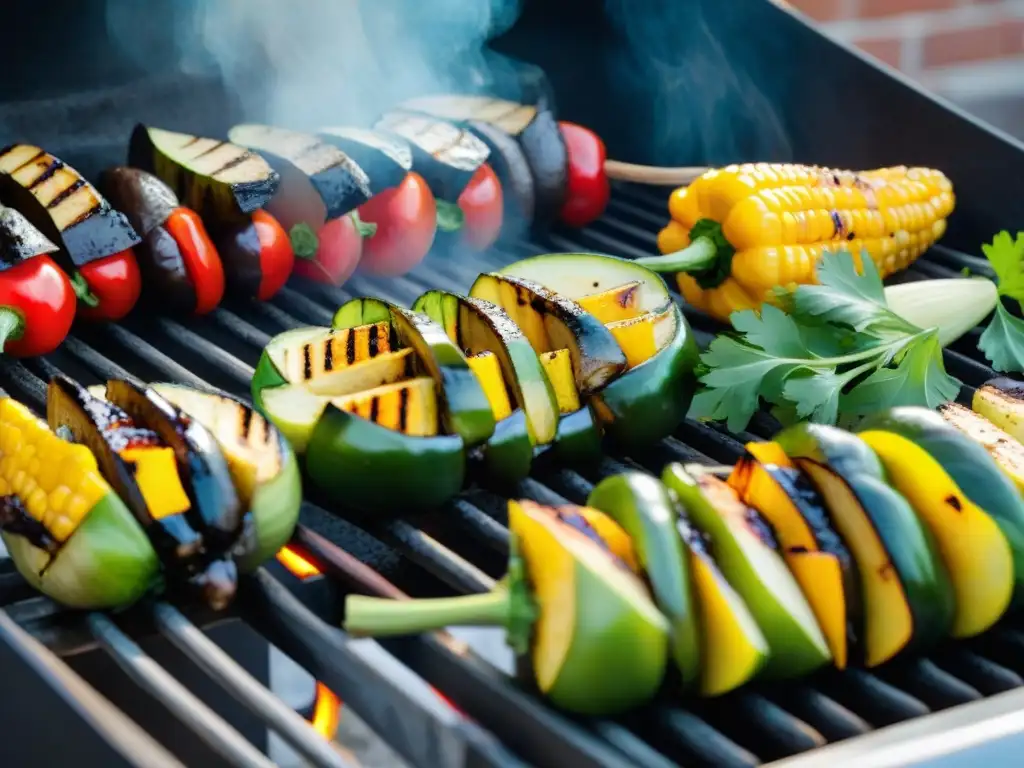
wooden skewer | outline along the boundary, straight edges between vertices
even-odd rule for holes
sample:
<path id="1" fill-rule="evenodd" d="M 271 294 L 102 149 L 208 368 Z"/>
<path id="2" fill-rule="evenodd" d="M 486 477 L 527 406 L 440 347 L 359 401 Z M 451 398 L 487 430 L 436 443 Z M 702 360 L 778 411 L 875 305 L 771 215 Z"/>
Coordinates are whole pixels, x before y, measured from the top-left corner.
<path id="1" fill-rule="evenodd" d="M 604 165 L 605 173 L 609 179 L 660 186 L 687 186 L 710 169 L 698 166 L 688 167 L 665 167 L 640 165 L 611 160 L 606 160 Z"/>

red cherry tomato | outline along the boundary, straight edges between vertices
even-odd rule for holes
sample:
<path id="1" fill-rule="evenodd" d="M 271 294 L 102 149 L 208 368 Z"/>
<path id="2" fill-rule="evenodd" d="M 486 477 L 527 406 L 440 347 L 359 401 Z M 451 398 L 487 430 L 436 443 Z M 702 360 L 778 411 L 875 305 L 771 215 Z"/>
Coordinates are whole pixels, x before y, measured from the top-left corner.
<path id="1" fill-rule="evenodd" d="M 178 245 L 184 266 L 194 290 L 196 299 L 195 313 L 201 315 L 212 311 L 222 300 L 225 290 L 225 275 L 222 262 L 198 214 L 187 208 L 179 207 L 170 214 L 163 224 Z"/>
<path id="2" fill-rule="evenodd" d="M 558 124 L 568 152 L 568 180 L 566 200 L 560 213 L 561 220 L 572 227 L 583 227 L 599 218 L 603 213 L 610 196 L 610 185 L 604 169 L 606 151 L 603 141 L 592 131 L 576 124 L 562 121 Z"/>
<path id="3" fill-rule="evenodd" d="M 48 255 L 38 255 L 0 271 L 0 348 L 4 354 L 19 357 L 27 357 L 47 354 L 57 348 L 67 335 L 75 318 L 77 299 L 68 277 Z"/>
<path id="4" fill-rule="evenodd" d="M 251 217 L 260 243 L 260 266 L 262 275 L 257 295 L 258 300 L 267 300 L 284 286 L 294 267 L 295 257 L 288 234 L 272 215 L 261 209 L 254 212 Z"/>
<path id="5" fill-rule="evenodd" d="M 485 163 L 479 167 L 458 199 L 458 205 L 462 209 L 465 219 L 462 230 L 463 242 L 475 251 L 482 251 L 494 244 L 500 233 L 503 215 L 503 194 L 500 182 L 490 165 Z"/>
<path id="6" fill-rule="evenodd" d="M 118 321 L 127 315 L 135 305 L 140 295 L 142 284 L 140 271 L 132 249 L 127 249 L 112 255 L 92 261 L 79 268 L 77 274 L 81 277 L 72 277 L 72 284 L 79 283 L 76 287 L 81 305 L 79 310 L 82 316 L 91 320 Z M 83 298 L 82 284 L 82 280 L 91 297 Z"/>
<path id="7" fill-rule="evenodd" d="M 359 264 L 363 249 L 363 236 L 354 214 L 348 214 L 328 222 L 316 233 L 317 239 L 316 252 L 310 255 L 296 253 L 295 274 L 317 282 L 340 286 L 349 278 Z"/>
<path id="8" fill-rule="evenodd" d="M 358 209 L 360 219 L 364 222 L 376 224 L 376 233 L 364 241 L 361 269 L 367 273 L 388 276 L 402 275 L 414 268 L 427 254 L 434 240 L 437 210 L 434 197 L 423 178 L 411 171 L 400 184 L 377 195 Z"/>

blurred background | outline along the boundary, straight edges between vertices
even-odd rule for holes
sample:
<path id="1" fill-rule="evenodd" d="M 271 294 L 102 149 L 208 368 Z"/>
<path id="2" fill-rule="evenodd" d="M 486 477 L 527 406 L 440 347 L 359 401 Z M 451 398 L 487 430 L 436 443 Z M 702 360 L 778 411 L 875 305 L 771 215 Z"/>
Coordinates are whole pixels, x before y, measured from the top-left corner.
<path id="1" fill-rule="evenodd" d="M 821 24 L 822 29 L 835 38 L 855 45 L 865 52 L 898 69 L 922 85 L 1002 129 L 1024 138 L 1024 0 L 789 0 L 790 5 L 804 12 Z"/>

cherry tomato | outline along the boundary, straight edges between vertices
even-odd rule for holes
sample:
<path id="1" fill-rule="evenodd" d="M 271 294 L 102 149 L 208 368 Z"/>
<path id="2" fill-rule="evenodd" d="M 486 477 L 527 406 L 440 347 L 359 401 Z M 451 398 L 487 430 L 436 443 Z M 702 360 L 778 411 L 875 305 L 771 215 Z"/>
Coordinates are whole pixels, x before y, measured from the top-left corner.
<path id="1" fill-rule="evenodd" d="M 361 269 L 367 273 L 388 276 L 402 275 L 414 268 L 428 253 L 435 237 L 437 210 L 434 197 L 423 178 L 411 171 L 398 186 L 378 194 L 358 209 L 360 219 L 364 222 L 376 224 L 376 233 L 364 241 Z"/>
<path id="2" fill-rule="evenodd" d="M 363 249 L 363 237 L 355 214 L 346 214 L 325 224 L 316 234 L 316 253 L 308 254 L 296 250 L 295 274 L 317 282 L 340 286 L 349 278 L 359 264 Z"/>
<path id="3" fill-rule="evenodd" d="M 272 215 L 263 210 L 257 210 L 252 215 L 252 223 L 256 231 L 260 246 L 260 267 L 262 276 L 257 294 L 259 300 L 267 300 L 284 286 L 294 267 L 295 257 L 288 234 Z"/>
<path id="4" fill-rule="evenodd" d="M 606 151 L 603 141 L 592 131 L 576 124 L 562 121 L 559 126 L 568 153 L 568 181 L 566 199 L 560 214 L 561 220 L 572 227 L 583 227 L 599 218 L 603 213 L 610 196 L 610 184 L 604 169 Z"/>
<path id="5" fill-rule="evenodd" d="M 67 335 L 75 318 L 77 299 L 68 277 L 48 255 L 38 255 L 0 271 L 0 349 L 5 354 L 18 357 L 27 357 L 47 354 L 57 348 Z"/>
<path id="6" fill-rule="evenodd" d="M 463 242 L 475 251 L 482 251 L 494 244 L 500 233 L 503 215 L 503 194 L 500 182 L 490 165 L 485 163 L 479 167 L 458 199 L 458 205 L 462 209 L 465 219 L 462 230 Z"/>
<path id="7" fill-rule="evenodd" d="M 127 249 L 112 255 L 92 261 L 79 268 L 76 276 L 72 276 L 72 284 L 79 296 L 81 316 L 91 320 L 118 321 L 127 315 L 135 305 L 141 293 L 142 282 L 139 268 L 132 249 Z"/>
<path id="8" fill-rule="evenodd" d="M 199 216 L 191 209 L 180 207 L 170 213 L 163 225 L 174 239 L 178 246 L 184 266 L 196 297 L 194 312 L 201 315 L 212 311 L 222 300 L 225 290 L 225 275 L 221 260 Z"/>

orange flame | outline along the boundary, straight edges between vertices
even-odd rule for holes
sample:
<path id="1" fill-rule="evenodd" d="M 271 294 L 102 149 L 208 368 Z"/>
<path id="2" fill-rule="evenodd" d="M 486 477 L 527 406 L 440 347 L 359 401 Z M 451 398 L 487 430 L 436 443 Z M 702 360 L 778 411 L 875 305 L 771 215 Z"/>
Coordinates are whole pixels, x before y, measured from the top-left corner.
<path id="1" fill-rule="evenodd" d="M 339 724 L 341 703 L 337 696 L 329 689 L 318 681 L 316 685 L 316 695 L 311 723 L 314 730 L 326 740 L 333 740 Z M 311 562 L 290 547 L 286 546 L 275 555 L 279 562 L 288 570 L 299 579 L 304 580 L 319 574 L 320 570 Z"/>
<path id="2" fill-rule="evenodd" d="M 285 546 L 277 553 L 276 557 L 281 564 L 294 575 L 300 579 L 303 580 L 319 574 L 320 570 L 311 562 L 290 547 Z"/>

